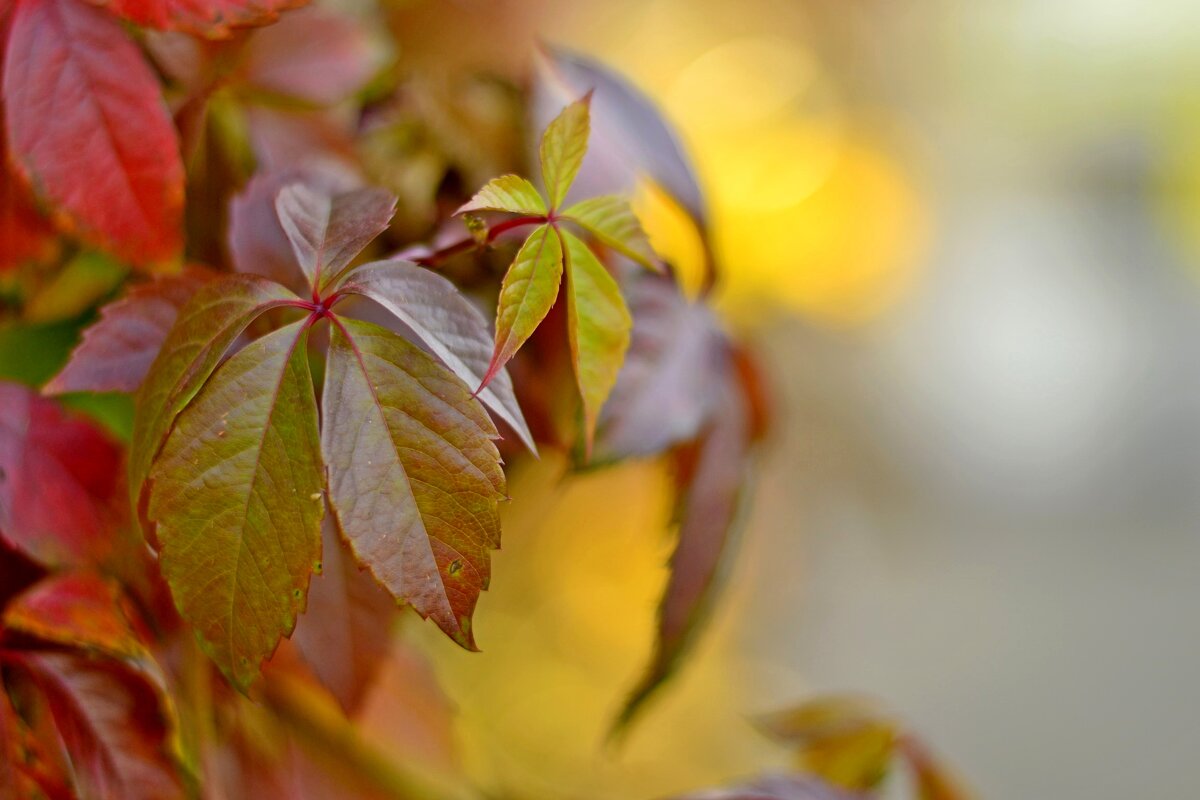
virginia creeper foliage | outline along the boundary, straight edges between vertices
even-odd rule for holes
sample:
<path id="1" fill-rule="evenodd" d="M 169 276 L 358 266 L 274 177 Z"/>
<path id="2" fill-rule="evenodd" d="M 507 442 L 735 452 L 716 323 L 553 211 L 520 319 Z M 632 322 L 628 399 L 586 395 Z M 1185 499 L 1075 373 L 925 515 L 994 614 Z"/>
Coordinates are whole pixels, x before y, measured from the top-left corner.
<path id="1" fill-rule="evenodd" d="M 704 196 L 675 134 L 647 98 L 610 70 L 574 54 L 544 49 L 531 87 L 476 76 L 446 88 L 393 62 L 386 7 L 361 17 L 292 0 L 0 0 L 0 509 L 0 798 L 348 797 L 478 797 L 465 780 L 451 791 L 376 753 L 353 726 L 386 663 L 404 685 L 423 686 L 419 668 L 395 658 L 393 631 L 409 607 L 469 651 L 489 636 L 474 611 L 490 581 L 510 471 L 531 457 L 558 458 L 566 470 L 601 469 L 632 458 L 661 458 L 672 470 L 677 542 L 658 615 L 654 656 L 623 708 L 613 709 L 614 733 L 625 729 L 687 657 L 729 573 L 754 462 L 768 425 L 766 393 L 751 353 L 725 333 L 706 299 L 717 278 Z M 923 798 L 945 800 L 966 796 L 902 725 L 876 711 L 833 701 L 764 720 L 761 727 L 798 752 L 801 771 L 684 797 L 837 800 L 876 790 L 893 761 L 906 763 Z M 685 296 L 672 266 L 658 257 L 629 201 L 637 179 L 653 182 L 689 215 L 708 261 L 700 297 Z M 539 139 L 520 146 L 527 114 Z"/>

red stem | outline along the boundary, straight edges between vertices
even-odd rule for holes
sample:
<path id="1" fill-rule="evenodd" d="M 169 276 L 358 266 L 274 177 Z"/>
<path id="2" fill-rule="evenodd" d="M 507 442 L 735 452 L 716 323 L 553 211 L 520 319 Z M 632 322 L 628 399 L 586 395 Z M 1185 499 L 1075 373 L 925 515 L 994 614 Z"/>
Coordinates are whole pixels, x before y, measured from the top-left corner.
<path id="1" fill-rule="evenodd" d="M 429 267 L 436 266 L 449 258 L 472 249 L 479 245 L 474 237 L 469 237 L 413 260 L 417 263 Z M 525 225 L 540 224 L 554 221 L 551 217 L 535 215 L 512 218 L 499 223 L 488 230 L 486 241 L 488 245 L 501 235 L 511 230 Z"/>

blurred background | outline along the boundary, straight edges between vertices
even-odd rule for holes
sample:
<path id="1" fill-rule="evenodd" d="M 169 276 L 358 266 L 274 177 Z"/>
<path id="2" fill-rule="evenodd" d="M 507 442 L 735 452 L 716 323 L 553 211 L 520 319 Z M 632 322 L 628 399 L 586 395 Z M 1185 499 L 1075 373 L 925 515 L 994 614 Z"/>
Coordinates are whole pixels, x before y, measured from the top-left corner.
<path id="1" fill-rule="evenodd" d="M 1193 754 L 1200 746 L 1200 654 L 1194 622 L 1200 603 L 1200 380 L 1200 5 L 1182 0 L 1055 0 L 578 0 L 570 3 L 418 0 L 400 4 L 401 61 L 444 60 L 520 74 L 538 37 L 602 58 L 647 91 L 680 129 L 708 192 L 724 277 L 718 301 L 730 328 L 758 345 L 776 390 L 777 421 L 729 593 L 689 665 L 653 705 L 622 749 L 604 749 L 603 733 L 647 655 L 667 555 L 665 474 L 652 463 L 561 481 L 553 457 L 514 479 L 504 548 L 476 619 L 483 655 L 464 654 L 423 625 L 410 628 L 454 707 L 456 755 L 487 785 L 525 797 L 628 797 L 677 790 L 789 763 L 748 720 L 826 690 L 873 694 L 911 724 L 983 797 L 1084 799 L 1194 796 Z M 667 209 L 642 198 L 657 246 L 685 267 L 698 256 Z"/>

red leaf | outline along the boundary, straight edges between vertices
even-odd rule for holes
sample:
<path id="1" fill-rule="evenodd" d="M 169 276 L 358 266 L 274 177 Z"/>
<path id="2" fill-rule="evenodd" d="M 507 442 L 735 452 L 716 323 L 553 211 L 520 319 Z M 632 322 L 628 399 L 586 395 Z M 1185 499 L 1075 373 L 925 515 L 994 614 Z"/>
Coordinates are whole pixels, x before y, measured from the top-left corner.
<path id="1" fill-rule="evenodd" d="M 134 286 L 124 297 L 105 306 L 100 313 L 100 319 L 88 328 L 61 372 L 44 387 L 44 393 L 55 394 L 70 392 L 136 392 L 163 344 L 179 312 L 199 287 L 212 280 L 214 274 L 202 269 L 194 268 L 180 275 L 161 278 Z"/>
<path id="2" fill-rule="evenodd" d="M 113 525 L 121 487 L 122 453 L 118 446 L 88 422 L 68 416 L 54 403 L 17 384 L 0 383 L 0 537 L 41 563 L 55 566 L 93 562 L 112 548 Z"/>
<path id="3" fill-rule="evenodd" d="M 398 610 L 395 602 L 370 575 L 359 567 L 338 535 L 332 514 L 326 514 L 323 525 L 323 561 L 321 574 L 313 576 L 309 589 L 308 610 L 300 617 L 292 638 L 315 674 L 333 694 L 348 714 L 356 711 L 380 668 L 385 664 L 391 642 L 390 629 Z"/>
<path id="4" fill-rule="evenodd" d="M 97 4 L 136 24 L 159 29 L 181 31 L 211 38 L 223 38 L 229 36 L 235 28 L 267 25 L 278 19 L 280 12 L 305 5 L 308 0 L 91 0 Z"/>
<path id="5" fill-rule="evenodd" d="M 133 43 L 113 18 L 77 0 L 24 0 L 16 5 L 4 67 L 3 93 L 8 115 L 8 145 L 17 168 L 57 211 L 65 223 L 87 241 L 100 245 L 141 266 L 176 260 L 180 251 L 184 176 L 176 133 L 161 97 L 158 82 Z"/>
<path id="6" fill-rule="evenodd" d="M 0 275 L 25 263 L 46 261 L 53 257 L 56 247 L 57 234 L 49 223 L 34 207 L 27 187 L 8 171 L 5 149 L 0 142 Z M 0 130 L 4 126 L 0 116 Z"/>
<path id="7" fill-rule="evenodd" d="M 0 682 L 0 800 L 20 800 L 17 766 L 21 761 L 18 722 L 4 686 Z"/>
<path id="8" fill-rule="evenodd" d="M 42 581 L 14 600 L 4 613 L 3 622 L 6 627 L 63 646 L 95 650 L 117 659 L 137 660 L 147 656 L 147 649 L 122 609 L 123 599 L 115 585 L 95 575 L 84 573 L 58 575 Z"/>
<path id="9" fill-rule="evenodd" d="M 15 659 L 27 669 L 46 698 L 56 727 L 72 764 L 78 795 L 83 799 L 162 800 L 184 796 L 178 777 L 165 755 L 166 725 L 154 691 L 150 685 L 130 673 L 81 656 L 64 653 L 37 653 L 23 652 Z"/>

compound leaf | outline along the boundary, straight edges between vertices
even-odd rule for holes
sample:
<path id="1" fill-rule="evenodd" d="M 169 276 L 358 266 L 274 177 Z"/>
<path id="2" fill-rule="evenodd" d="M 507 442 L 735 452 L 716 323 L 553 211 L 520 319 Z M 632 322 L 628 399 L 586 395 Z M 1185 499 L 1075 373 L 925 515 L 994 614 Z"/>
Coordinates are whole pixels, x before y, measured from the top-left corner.
<path id="1" fill-rule="evenodd" d="M 590 454 L 596 423 L 604 403 L 615 384 L 629 344 L 632 320 L 616 282 L 586 245 L 571 233 L 559 231 L 564 243 L 568 278 L 568 305 L 569 337 L 576 378 L 582 397 L 586 451 Z"/>
<path id="2" fill-rule="evenodd" d="M 181 225 L 184 188 L 184 172 L 175 128 L 163 102 L 157 80 L 134 43 L 114 18 L 78 0 L 21 0 L 14 12 L 4 67 L 3 95 L 6 107 L 8 146 L 16 167 L 59 213 L 60 218 L 84 239 L 115 252 L 124 259 L 145 267 L 176 261 L 182 246 Z"/>
<path id="3" fill-rule="evenodd" d="M 213 278 L 213 274 L 200 269 L 191 269 L 179 275 L 163 277 L 134 286 L 125 296 L 103 308 L 97 321 L 84 331 L 81 341 L 73 351 L 67 364 L 42 390 L 48 394 L 75 392 L 135 392 L 141 384 L 182 308 L 202 286 Z"/>
<path id="4" fill-rule="evenodd" d="M 626 199 L 613 195 L 605 195 L 578 202 L 562 212 L 562 216 L 580 225 L 605 245 L 655 271 L 662 271 L 661 266 L 638 219 Z"/>
<path id="5" fill-rule="evenodd" d="M 499 371 L 516 353 L 547 315 L 557 298 L 563 267 L 562 243 L 551 225 L 539 225 L 527 238 L 504 277 L 499 294 L 494 349 L 491 361 L 481 385 L 486 387 Z"/>
<path id="6" fill-rule="evenodd" d="M 317 412 L 306 348 L 306 321 L 282 327 L 245 347 L 218 369 L 194 401 L 181 414 L 154 467 L 149 517 L 157 522 L 162 571 L 182 616 L 195 628 L 202 646 L 236 687 L 245 690 L 258 673 L 262 661 L 273 652 L 282 636 L 290 634 L 304 604 L 310 573 L 320 557 L 323 473 L 320 453 Z"/>
<path id="7" fill-rule="evenodd" d="M 378 303 L 399 319 L 428 350 L 469 386 L 480 386 L 488 370 L 493 348 L 486 318 L 450 281 L 426 269 L 402 260 L 389 260 L 365 265 L 357 269 L 339 289 L 340 293 L 361 295 Z M 516 399 L 510 377 L 505 369 L 500 368 L 478 395 L 479 399 L 511 428 L 531 452 L 537 452 L 532 436 Z"/>
<path id="8" fill-rule="evenodd" d="M 276 197 L 275 206 L 283 229 L 290 241 L 297 260 L 315 291 L 319 293 L 326 286 L 335 281 L 344 267 L 373 239 L 385 230 L 395 210 L 396 198 L 384 189 L 367 188 L 334 195 L 298 183 L 283 188 Z"/>
<path id="9" fill-rule="evenodd" d="M 496 429 L 467 386 L 429 356 L 394 333 L 370 323 L 346 319 L 335 324 L 332 333 L 324 387 L 322 444 L 329 471 L 329 499 L 336 521 L 358 559 L 399 600 L 410 604 L 465 648 L 475 649 L 471 618 L 479 593 L 488 587 L 491 550 L 499 546 L 498 500 L 503 497 L 505 482 L 495 445 Z"/>
<path id="10" fill-rule="evenodd" d="M 539 153 L 543 178 L 551 210 L 560 208 L 578 172 L 587 149 L 590 125 L 590 107 L 591 93 L 568 105 L 547 127 L 542 137 Z"/>
<path id="11" fill-rule="evenodd" d="M 501 211 L 536 216 L 544 216 L 547 212 L 545 202 L 536 188 L 525 178 L 515 175 L 505 175 L 493 179 L 475 194 L 473 198 L 454 212 L 458 214 L 475 211 Z"/>

